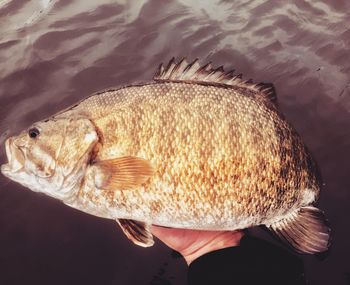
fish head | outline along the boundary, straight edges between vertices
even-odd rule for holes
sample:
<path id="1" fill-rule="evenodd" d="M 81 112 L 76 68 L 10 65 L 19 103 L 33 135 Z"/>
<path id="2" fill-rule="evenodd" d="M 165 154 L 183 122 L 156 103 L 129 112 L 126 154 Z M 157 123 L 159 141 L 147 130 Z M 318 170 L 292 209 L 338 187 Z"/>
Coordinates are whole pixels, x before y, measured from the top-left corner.
<path id="1" fill-rule="evenodd" d="M 41 192 L 58 199 L 63 200 L 72 196 L 78 190 L 85 173 L 86 168 L 93 154 L 94 148 L 98 141 L 98 136 L 94 126 L 91 121 L 86 118 L 66 118 L 54 118 L 36 123 L 16 136 L 8 138 L 5 143 L 6 153 L 8 159 L 8 163 L 1 166 L 1 172 L 9 178 L 36 192 Z"/>

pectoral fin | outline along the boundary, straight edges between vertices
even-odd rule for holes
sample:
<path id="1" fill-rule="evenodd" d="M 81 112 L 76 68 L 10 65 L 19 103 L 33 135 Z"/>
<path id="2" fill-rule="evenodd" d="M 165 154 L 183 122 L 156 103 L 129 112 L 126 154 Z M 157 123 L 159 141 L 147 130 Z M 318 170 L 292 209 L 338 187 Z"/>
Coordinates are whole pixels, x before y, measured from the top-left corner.
<path id="1" fill-rule="evenodd" d="M 122 190 L 126 190 L 134 188 L 139 186 L 147 181 L 153 174 L 153 169 L 149 161 L 136 157 L 128 156 L 114 159 L 99 161 L 93 164 L 94 172 L 94 176 L 95 184 L 98 189 L 102 189 L 110 191 Z"/>
<path id="2" fill-rule="evenodd" d="M 145 223 L 133 220 L 123 219 L 118 219 L 116 220 L 128 238 L 137 245 L 144 247 L 149 247 L 153 245 L 154 243 L 153 236 L 151 232 L 151 225 L 149 224 L 145 224 Z"/>

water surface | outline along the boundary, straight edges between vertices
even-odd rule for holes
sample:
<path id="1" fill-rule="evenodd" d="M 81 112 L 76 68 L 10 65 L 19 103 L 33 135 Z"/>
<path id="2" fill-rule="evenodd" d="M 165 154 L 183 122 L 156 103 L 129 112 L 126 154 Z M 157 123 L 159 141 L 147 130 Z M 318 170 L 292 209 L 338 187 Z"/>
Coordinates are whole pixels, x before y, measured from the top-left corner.
<path id="1" fill-rule="evenodd" d="M 350 6 L 349 0 L 301 1 L 202 1 L 188 0 L 100 1 L 46 0 L 37 1 L 1 0 L 0 5 L 0 160 L 5 161 L 3 142 L 6 137 L 62 109 L 96 91 L 112 87 L 150 80 L 158 64 L 175 56 L 201 59 L 203 63 L 210 60 L 217 66 L 224 64 L 227 69 L 234 68 L 246 77 L 275 84 L 281 109 L 302 136 L 319 163 L 325 184 L 319 206 L 325 210 L 334 230 L 333 246 L 328 258 L 322 261 L 310 256 L 303 257 L 309 284 L 349 284 L 350 234 L 348 218 L 350 214 L 350 184 L 349 180 L 350 158 Z M 182 259 L 174 257 L 168 249 L 159 242 L 151 249 L 139 248 L 130 243 L 117 227 L 115 222 L 98 218 L 81 213 L 45 196 L 34 193 L 0 176 L 0 284 L 186 284 L 186 266 Z"/>

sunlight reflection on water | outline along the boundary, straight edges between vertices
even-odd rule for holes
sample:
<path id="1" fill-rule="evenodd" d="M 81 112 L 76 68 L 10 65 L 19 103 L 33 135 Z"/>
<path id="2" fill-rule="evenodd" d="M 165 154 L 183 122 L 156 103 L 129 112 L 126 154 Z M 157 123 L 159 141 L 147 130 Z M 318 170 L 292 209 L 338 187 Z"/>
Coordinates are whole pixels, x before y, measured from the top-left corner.
<path id="1" fill-rule="evenodd" d="M 345 273 L 350 271 L 347 264 L 350 254 L 348 245 L 349 232 L 345 216 L 350 214 L 346 202 L 349 198 L 348 170 L 350 166 L 349 158 L 350 136 L 350 99 L 350 18 L 348 1 L 255 1 L 192 1 L 188 0 L 116 1 L 94 1 L 48 0 L 36 1 L 6 0 L 0 2 L 0 145 L 8 135 L 60 110 L 96 91 L 135 82 L 144 82 L 150 80 L 158 64 L 174 56 L 202 59 L 203 63 L 210 60 L 215 66 L 224 64 L 227 69 L 234 68 L 246 77 L 275 84 L 281 108 L 305 140 L 319 162 L 326 185 L 320 203 L 328 215 L 337 234 L 330 258 L 322 264 L 310 257 L 304 257 L 310 284 L 345 284 Z M 146 251 L 138 249 L 124 240 L 120 232 L 114 229 L 114 223 L 94 218 L 74 211 L 43 197 L 39 197 L 0 176 L 1 189 L 0 210 L 0 225 L 3 230 L 0 239 L 1 250 L 9 268 L 4 276 L 16 284 L 22 284 L 26 277 L 35 280 L 35 263 L 45 266 L 45 249 L 66 264 L 60 280 L 69 275 L 73 261 L 84 266 L 101 266 L 87 282 L 92 282 L 100 275 L 107 285 L 114 280 L 129 280 L 130 284 L 150 280 L 168 252 L 166 248 L 158 244 L 156 248 Z M 179 261 L 166 269 L 176 277 L 171 284 L 182 284 L 185 279 L 185 265 Z M 96 246 L 92 254 L 101 263 L 83 263 L 89 246 Z M 58 272 L 51 269 L 44 274 L 48 280 Z M 45 230 L 53 221 L 56 235 Z M 60 250 L 74 251 L 78 257 L 73 258 Z M 16 277 L 10 276 L 12 267 L 21 273 Z M 4 161 L 4 149 L 0 148 L 1 160 Z M 75 229 L 78 224 L 83 230 Z"/>

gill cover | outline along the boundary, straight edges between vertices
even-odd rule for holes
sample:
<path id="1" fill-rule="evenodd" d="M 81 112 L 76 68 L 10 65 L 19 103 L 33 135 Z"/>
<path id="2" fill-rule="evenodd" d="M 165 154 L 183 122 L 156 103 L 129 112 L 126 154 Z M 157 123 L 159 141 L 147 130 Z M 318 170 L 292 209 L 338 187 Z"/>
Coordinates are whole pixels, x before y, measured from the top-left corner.
<path id="1" fill-rule="evenodd" d="M 56 128 L 57 133 L 51 133 L 52 138 L 56 137 L 57 142 L 53 141 L 54 146 L 56 149 L 56 160 L 57 166 L 62 172 L 63 176 L 68 176 L 77 166 L 82 159 L 87 165 L 87 160 L 90 156 L 92 150 L 98 140 L 98 136 L 94 126 L 91 121 L 85 118 L 61 118 L 52 122 L 56 123 L 55 130 Z M 61 136 L 56 136 L 60 133 L 60 128 L 64 134 Z"/>

